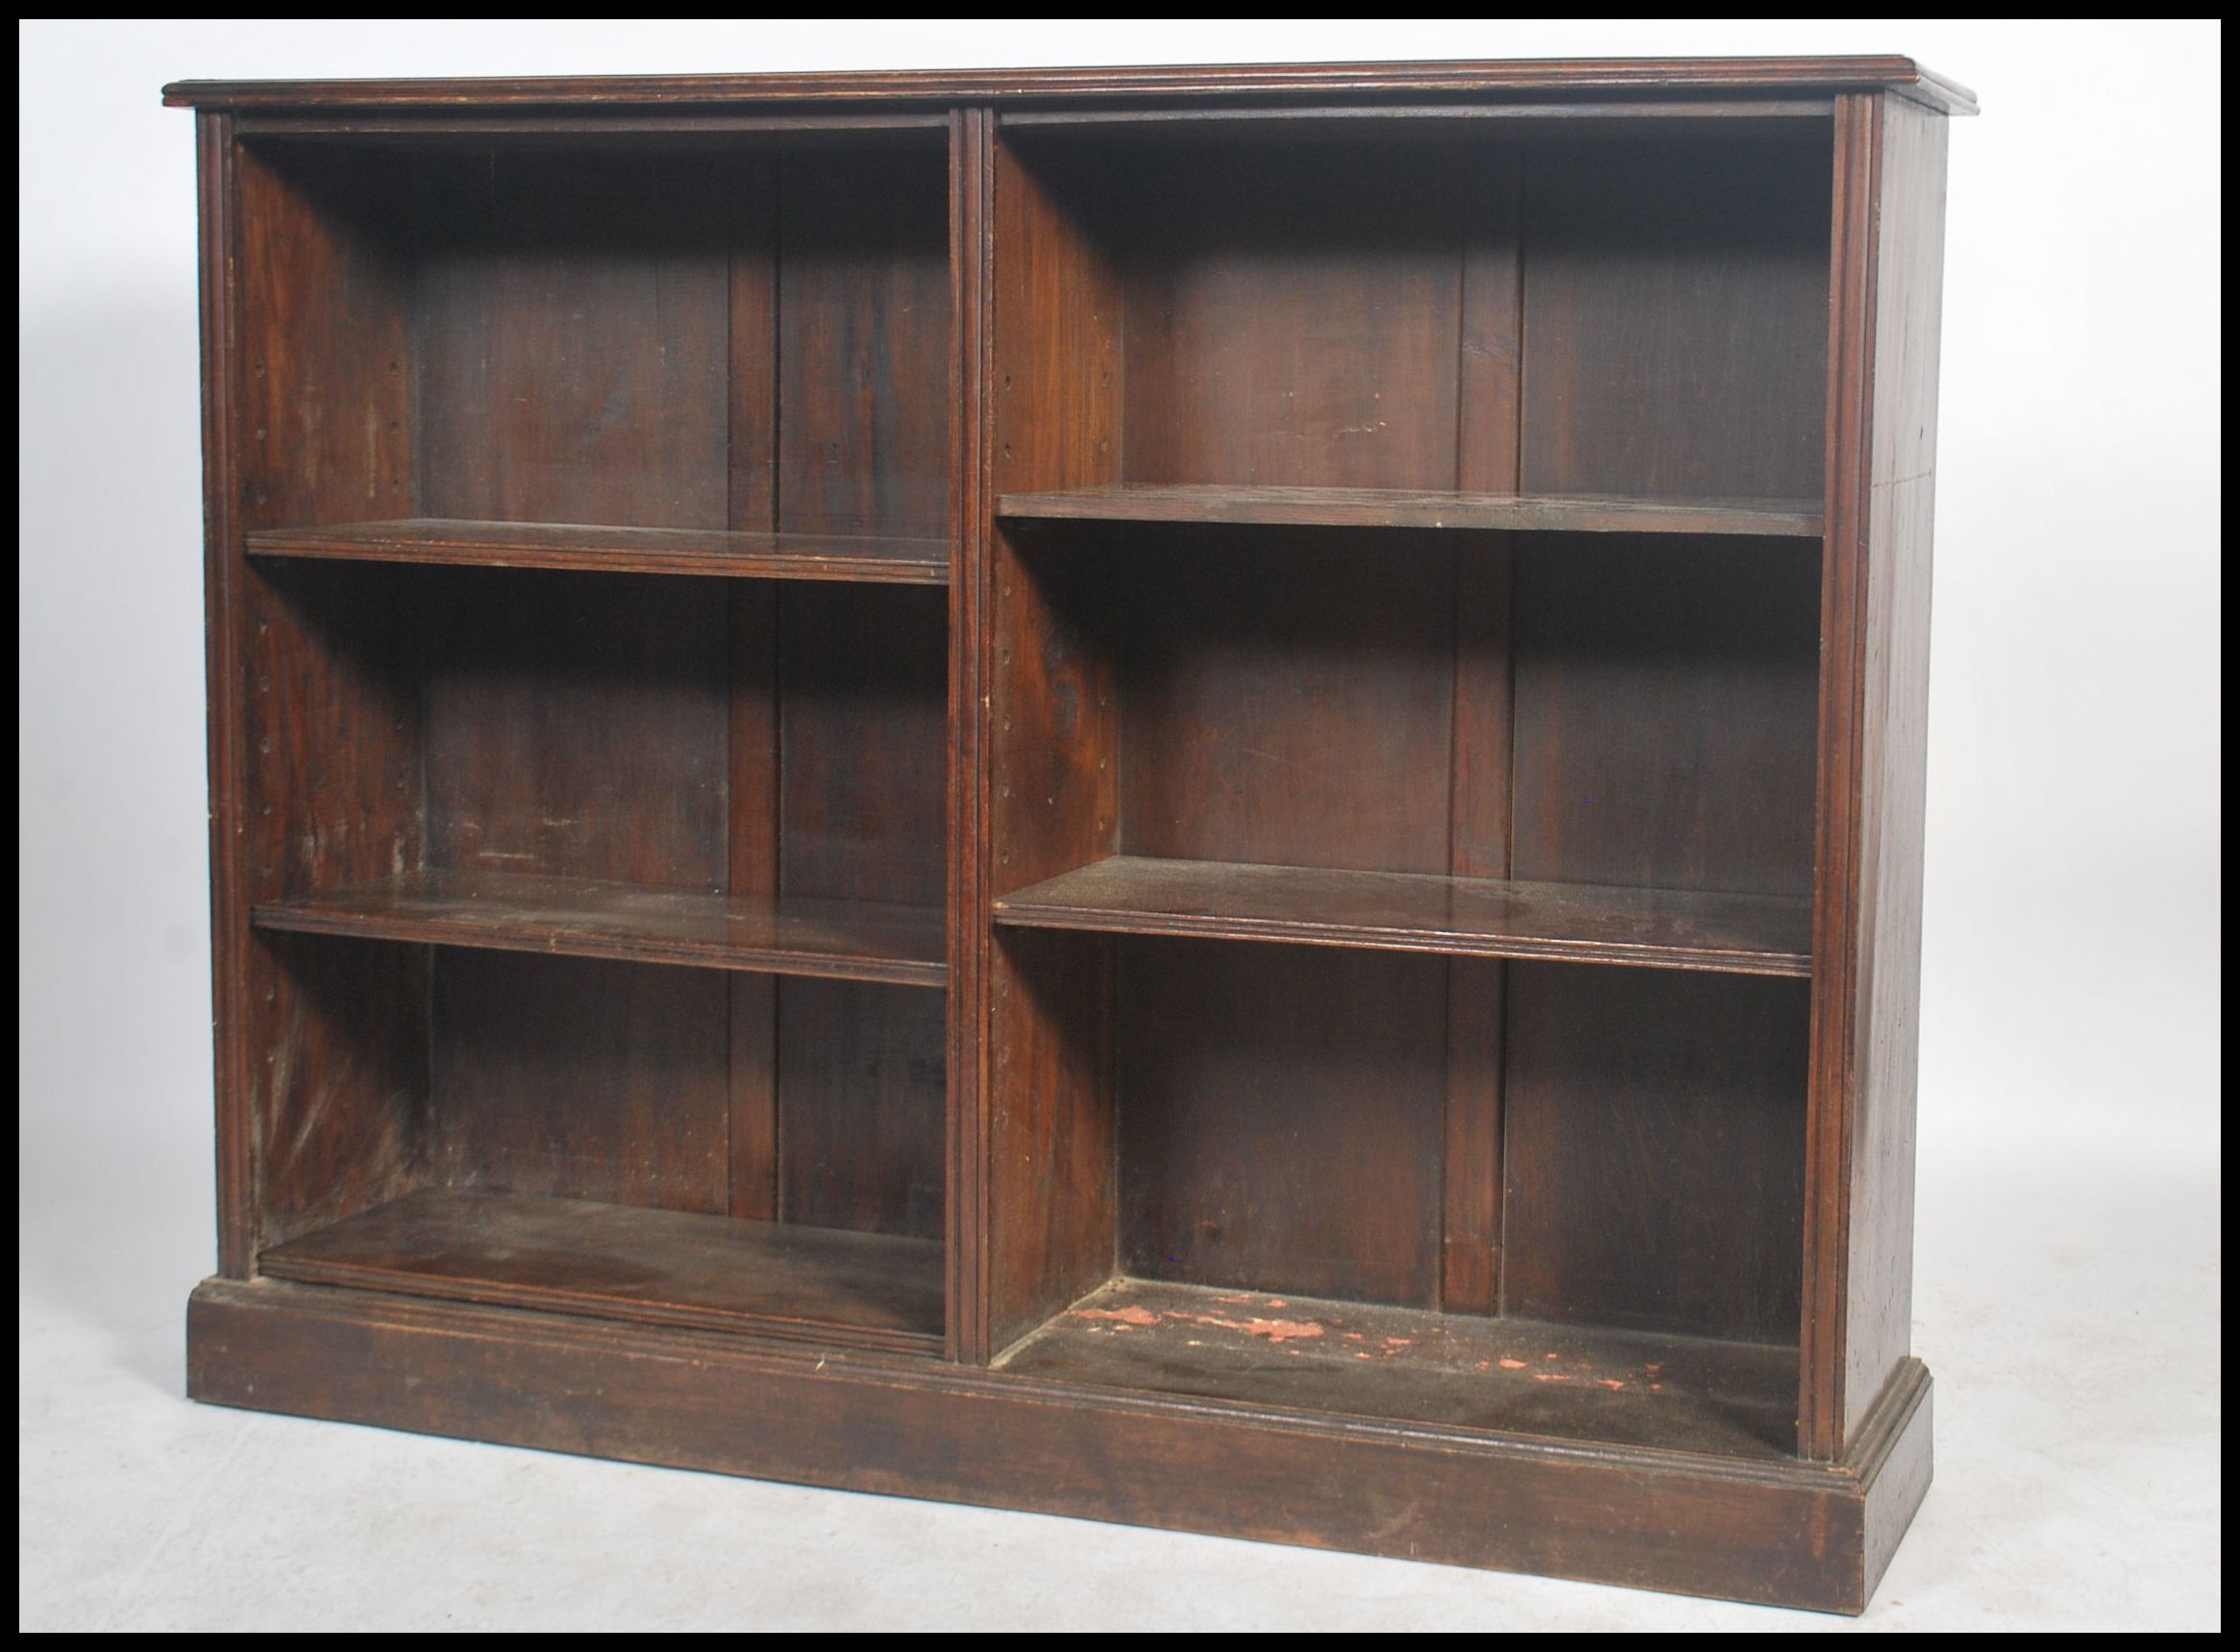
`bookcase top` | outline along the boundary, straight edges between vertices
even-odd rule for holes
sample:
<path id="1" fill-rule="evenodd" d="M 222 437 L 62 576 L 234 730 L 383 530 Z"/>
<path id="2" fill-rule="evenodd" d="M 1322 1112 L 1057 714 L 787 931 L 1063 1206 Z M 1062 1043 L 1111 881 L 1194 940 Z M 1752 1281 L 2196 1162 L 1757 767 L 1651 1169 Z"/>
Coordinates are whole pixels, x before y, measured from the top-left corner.
<path id="1" fill-rule="evenodd" d="M 445 111 L 648 106 L 819 105 L 1068 102 L 1103 103 L 1176 98 L 1417 97 L 1427 95 L 1498 99 L 1528 95 L 1594 99 L 1632 94 L 1754 97 L 1888 89 L 1952 115 L 1975 113 L 1976 94 L 1900 55 L 1836 57 L 1585 60 L 1106 67 L 496 79 L 182 81 L 162 88 L 167 106 L 218 110 L 378 110 Z"/>

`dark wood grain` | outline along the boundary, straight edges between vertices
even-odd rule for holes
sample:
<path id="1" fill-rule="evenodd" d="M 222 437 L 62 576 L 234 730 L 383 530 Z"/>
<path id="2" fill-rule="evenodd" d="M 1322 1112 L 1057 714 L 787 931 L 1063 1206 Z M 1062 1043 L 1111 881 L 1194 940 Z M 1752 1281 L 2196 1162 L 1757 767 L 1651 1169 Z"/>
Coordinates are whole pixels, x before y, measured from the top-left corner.
<path id="1" fill-rule="evenodd" d="M 1524 438 L 1520 484 L 1527 493 L 1643 495 L 1670 500 L 1815 499 L 1821 494 L 1829 210 L 1827 129 L 1804 140 L 1705 136 L 1662 142 L 1541 144 L 1531 152 L 1525 176 Z"/>
<path id="2" fill-rule="evenodd" d="M 1725 131 L 1809 122 L 1826 123 L 1834 114 L 1834 97 L 1753 97 L 1723 100 L 1701 97 L 1554 101 L 1420 102 L 1360 104 L 1268 104 L 1113 108 L 1083 105 L 1065 109 L 1007 109 L 998 115 L 1003 129 L 1093 134 L 1104 141 L 1141 145 L 1201 142 L 1209 136 L 1289 141 L 1343 141 L 1364 145 L 1514 135 L 1524 129 L 1550 129 L 1569 136 L 1584 130 L 1650 131 L 1715 122 Z"/>
<path id="3" fill-rule="evenodd" d="M 990 984 L 991 1055 L 988 1097 L 986 1332 L 992 1356 L 1113 1273 L 1118 1241 L 1118 1147 L 1112 1059 L 1114 944 L 1101 938 L 1016 932 L 992 947 Z"/>
<path id="4" fill-rule="evenodd" d="M 1262 941 L 1476 957 L 1565 960 L 1801 977 L 1810 973 L 1809 902 L 1795 899 L 1168 859 L 1127 855 L 1105 859 L 1000 899 L 994 904 L 997 924 L 1014 926 Z"/>
<path id="5" fill-rule="evenodd" d="M 948 701 L 949 745 L 947 886 L 951 982 L 947 1023 L 946 1190 L 947 1358 L 979 1360 L 986 1352 L 986 1199 L 990 924 L 986 923 L 988 784 L 985 709 L 989 701 L 986 652 L 990 592 L 989 397 L 993 164 L 992 123 L 986 110 L 960 108 L 950 111 L 948 197 L 953 312 L 956 316 L 954 372 L 956 485 L 951 498 L 954 572 L 949 587 Z"/>
<path id="6" fill-rule="evenodd" d="M 207 1283 L 189 1307 L 189 1391 L 202 1401 L 825 1486 L 975 1503 L 1465 1566 L 1494 1567 L 1855 1614 L 1867 1606 L 1869 1531 L 1882 1546 L 1922 1486 L 1931 1385 L 1916 1361 L 1878 1413 L 1861 1454 L 1832 1466 L 1748 1462 L 1644 1447 L 1598 1446 L 1101 1390 L 1048 1380 L 689 1332 L 609 1327 L 585 1319 L 287 1285 Z"/>
<path id="7" fill-rule="evenodd" d="M 1155 485 L 1131 484 L 1004 495 L 998 502 L 999 514 L 1017 520 L 1116 521 L 1605 533 L 1715 534 L 1817 537 L 1822 526 L 1816 501 L 1654 499 L 1341 486 Z"/>
<path id="8" fill-rule="evenodd" d="M 1905 57 L 1869 56 L 1284 64 L 687 76 L 330 81 L 185 81 L 164 87 L 165 101 L 181 106 L 284 109 L 387 106 L 454 109 L 463 106 L 780 103 L 899 104 L 1149 96 L 1180 93 L 1194 97 L 1550 92 L 1589 96 L 1644 89 L 1716 92 L 1890 87 L 1957 114 L 1975 111 L 1975 94 Z"/>
<path id="9" fill-rule="evenodd" d="M 1873 432 L 1869 456 L 1867 681 L 1860 730 L 1862 751 L 1876 754 L 1861 793 L 1859 973 L 1852 980 L 1863 1013 L 1854 1026 L 1856 1091 L 1846 1255 L 1844 1439 L 1855 1437 L 1910 1352 L 1915 1153 L 1936 422 L 1948 134 L 1943 121 L 1903 102 L 1884 99 L 1878 216 Z"/>
<path id="10" fill-rule="evenodd" d="M 788 978 L 778 984 L 778 1093 L 780 1108 L 780 1215 L 788 1222 L 940 1240 L 945 1215 L 946 1013 L 941 996 L 847 980 Z"/>
<path id="11" fill-rule="evenodd" d="M 1119 241 L 1125 288 L 1125 478 L 1132 482 L 1426 489 L 1452 483 L 1458 389 L 1454 359 L 1461 272 L 1458 198 L 1469 188 L 1470 158 L 1442 152 L 1330 144 L 1305 152 L 1249 145 L 1221 151 L 1215 165 L 1198 150 L 1137 152 L 1128 187 L 1095 211 L 1102 232 Z M 1182 509 L 1208 509 L 1204 497 L 1178 502 Z"/>
<path id="12" fill-rule="evenodd" d="M 1497 1319 L 1252 1291 L 1122 1278 L 1075 1304 L 1006 1356 L 1001 1368 L 1018 1374 L 1128 1391 L 1225 1399 L 1314 1413 L 1697 1451 L 1736 1459 L 1783 1460 L 1794 1449 L 1795 1348 L 1625 1332 L 1509 1318 Z"/>
<path id="13" fill-rule="evenodd" d="M 421 705 L 410 661 L 415 614 L 401 577 L 390 572 L 303 567 L 273 579 L 248 570 L 242 599 L 249 624 L 241 771 L 253 810 L 243 840 L 254 899 L 282 899 L 386 875 L 422 855 Z M 426 1051 L 429 958 L 424 951 L 255 945 L 247 956 L 256 1066 L 251 1076 L 261 1242 L 269 1242 L 402 1192 L 425 1156 Z"/>
<path id="14" fill-rule="evenodd" d="M 1800 1273 L 1809 996 L 1802 982 L 1535 964 L 1511 966 L 1505 1097 L 1509 1138 L 1506 1211 L 1506 1311 L 1526 1316 L 1795 1346 Z"/>
<path id="15" fill-rule="evenodd" d="M 578 1200 L 431 1190 L 420 1192 L 264 1252 L 259 1267 L 267 1275 L 298 1282 L 595 1316 L 607 1321 L 752 1331 L 757 1334 L 909 1350 L 924 1349 L 939 1338 L 940 1309 L 938 1247 L 921 1242 Z"/>
<path id="16" fill-rule="evenodd" d="M 726 872 L 727 629 L 726 609 L 677 580 L 637 579 L 622 584 L 592 575 L 555 574 L 528 583 L 494 570 L 445 570 L 431 604 L 427 694 L 428 856 L 431 864 L 457 870 L 533 874 L 717 890 Z"/>
<path id="17" fill-rule="evenodd" d="M 355 559 L 380 562 L 790 579 L 942 584 L 948 579 L 948 544 L 941 539 L 923 539 L 421 519 L 269 530 L 246 536 L 249 555 L 261 557 Z"/>
<path id="18" fill-rule="evenodd" d="M 233 114 L 205 111 L 194 115 L 198 237 L 198 306 L 202 428 L 204 604 L 213 1059 L 216 1260 L 219 1277 L 249 1278 L 257 1246 L 255 1078 L 260 1038 L 255 1023 L 247 831 L 252 806 L 244 772 L 245 561 L 238 549 L 240 444 L 236 426 L 244 393 L 236 154 Z"/>
<path id="19" fill-rule="evenodd" d="M 778 164 L 775 405 L 775 524 L 786 531 L 938 536 L 946 567 L 955 494 L 955 341 L 947 153 L 936 144 L 900 147 L 788 147 Z M 935 593 L 796 587 L 779 594 L 775 612 L 777 884 L 787 897 L 907 901 L 939 913 L 948 896 L 948 721 L 947 600 Z M 781 982 L 775 1001 L 779 1211 L 787 1221 L 940 1240 L 946 1223 L 947 1016 L 942 999 L 849 982 Z"/>
<path id="20" fill-rule="evenodd" d="M 778 826 L 780 888 L 787 894 L 939 906 L 946 888 L 946 604 L 938 592 L 800 586 L 779 593 Z"/>
<path id="21" fill-rule="evenodd" d="M 938 987 L 947 976 L 939 908 L 798 897 L 732 896 L 542 875 L 430 870 L 256 906 L 253 921 L 262 929 Z"/>
<path id="22" fill-rule="evenodd" d="M 603 960 L 446 949 L 434 960 L 431 1072 L 434 1179 L 451 1186 L 724 1215 L 728 1210 L 730 1110 L 727 982 L 722 974 Z"/>
<path id="23" fill-rule="evenodd" d="M 418 422 L 413 402 L 413 265 L 398 226 L 408 197 L 409 173 L 397 161 L 242 145 L 234 152 L 238 196 L 238 356 L 231 367 L 238 376 L 237 528 L 246 530 L 411 514 L 416 507 Z"/>
<path id="24" fill-rule="evenodd" d="M 1498 962 L 1455 960 L 1448 968 L 1446 1116 L 1442 1146 L 1441 1278 L 1440 1305 L 1449 1312 L 1493 1313 L 1500 1306 L 1504 1131 L 1502 1112 L 1503 1050 L 1506 1035 L 1506 973 Z M 1447 875 L 1468 878 L 1508 878 L 1511 870 L 1514 801 L 1514 538 L 1488 536 L 1454 557 L 1454 694 Z M 1458 350 L 1458 421 L 1454 481 L 1458 489 L 1516 491 L 1521 439 L 1523 148 L 1513 144 L 1474 174 L 1478 191 L 1465 211 Z"/>
<path id="25" fill-rule="evenodd" d="M 775 534 L 778 486 L 776 438 L 779 344 L 777 204 L 779 156 L 766 154 L 737 162 L 729 207 L 733 227 L 728 270 L 728 343 L 726 528 L 732 534 Z M 735 898 L 773 900 L 779 895 L 780 816 L 780 641 L 776 589 L 766 583 L 739 583 L 727 590 L 727 893 Z M 728 1216 L 751 1220 L 775 1220 L 780 1213 L 782 1159 L 776 977 L 735 972 L 728 980 L 729 1161 Z"/>
<path id="26" fill-rule="evenodd" d="M 486 152 L 499 147 L 514 152 L 602 150 L 633 153 L 717 155 L 727 161 L 747 152 L 763 158 L 801 144 L 820 149 L 920 145 L 948 125 L 946 111 L 902 109 L 747 113 L 726 111 L 664 113 L 633 109 L 588 114 L 540 111 L 525 120 L 521 111 L 484 107 L 452 111 L 358 106 L 318 112 L 248 111 L 235 117 L 241 135 L 306 144 L 345 144 L 357 149 L 431 153 Z"/>
<path id="27" fill-rule="evenodd" d="M 420 1185 L 437 1152 L 431 1119 L 428 1054 L 431 962 L 424 949 L 351 949 L 291 936 L 257 936 L 247 961 L 258 994 L 249 1096 L 258 1242 L 268 1245 L 365 1209 Z"/>
<path id="28" fill-rule="evenodd" d="M 1812 803 L 1818 656 L 1818 570 L 1810 555 L 1760 540 L 1704 541 L 1683 561 L 1644 539 L 1556 544 L 1534 539 L 1516 556 L 1514 595 L 1514 874 L 1518 878 L 1809 897 L 1813 889 Z"/>
<path id="29" fill-rule="evenodd" d="M 1904 105 L 1846 99 L 1837 121 L 1831 465 L 1825 621 L 1834 640 L 1823 658 L 1818 856 L 1825 868 L 1814 942 L 1824 971 L 1815 1008 L 1804 1409 L 1809 1451 L 1829 1457 L 1843 1449 L 1909 1349 L 1923 818 L 1946 133 Z"/>
<path id="30" fill-rule="evenodd" d="M 778 526 L 794 532 L 941 535 L 948 530 L 953 460 L 948 402 L 953 368 L 946 154 L 936 147 L 891 150 L 788 152 L 780 170 L 779 359 L 777 393 Z"/>
<path id="31" fill-rule="evenodd" d="M 731 210 L 728 168 L 629 154 L 482 154 L 420 161 L 415 260 L 421 516 L 470 520 L 722 530 L 727 527 Z"/>
<path id="32" fill-rule="evenodd" d="M 208 371 L 230 379 L 227 498 L 210 503 L 212 602 L 224 601 L 231 623 L 211 636 L 211 674 L 227 682 L 212 702 L 212 790 L 228 775 L 237 794 L 214 811 L 230 827 L 216 846 L 219 957 L 233 956 L 215 989 L 220 1018 L 243 1041 L 237 1097 L 220 1103 L 246 1115 L 238 1171 L 255 1204 L 227 1246 L 245 1273 L 244 1251 L 365 1207 L 408 1188 L 427 1159 L 429 961 L 425 953 L 265 943 L 248 938 L 248 903 L 386 875 L 423 855 L 423 712 L 415 658 L 418 611 L 404 575 L 388 570 L 251 568 L 235 534 L 283 521 L 317 522 L 410 507 L 412 482 L 408 268 L 388 234 L 407 182 L 401 167 L 236 150 L 231 156 L 234 231 L 225 245 L 233 352 Z"/>
<path id="33" fill-rule="evenodd" d="M 1286 947 L 1240 948 L 1137 939 L 1120 948 L 1115 1039 L 1121 1269 L 1139 1276 L 1427 1306 L 1435 1303 L 1440 1271 L 1439 1147 L 1444 1116 L 1444 969 L 1437 958 Z"/>
<path id="34" fill-rule="evenodd" d="M 1081 186 L 1083 175 L 991 139 L 986 154 L 989 358 L 982 389 L 986 470 L 979 499 L 987 605 L 983 634 L 985 841 L 975 847 L 981 889 L 992 896 L 1042 879 L 1117 847 L 1118 713 L 1109 653 L 1096 642 L 1104 600 L 1076 571 L 1041 562 L 992 516 L 992 494 L 1008 486 L 1063 486 L 1117 481 L 1120 470 L 1121 295 L 1114 266 L 1064 209 L 1060 185 Z M 996 940 L 984 903 L 969 915 L 985 958 L 986 1077 L 978 1132 L 986 1143 L 978 1207 L 980 1300 L 967 1311 L 963 1357 L 984 1361 L 1111 1275 L 1115 1249 L 1115 1137 L 1109 1053 L 1111 943 L 1096 939 L 1018 933 Z"/>
<path id="35" fill-rule="evenodd" d="M 1100 640 L 1115 657 L 1120 719 L 1120 844 L 1129 854 L 1442 874 L 1447 867 L 1453 702 L 1453 555 L 1444 544 L 1424 543 L 1364 559 L 1352 535 L 1328 530 L 1259 537 L 1224 555 L 1218 530 L 1172 530 L 1145 545 L 1132 535 L 1095 564 L 1120 610 Z"/>

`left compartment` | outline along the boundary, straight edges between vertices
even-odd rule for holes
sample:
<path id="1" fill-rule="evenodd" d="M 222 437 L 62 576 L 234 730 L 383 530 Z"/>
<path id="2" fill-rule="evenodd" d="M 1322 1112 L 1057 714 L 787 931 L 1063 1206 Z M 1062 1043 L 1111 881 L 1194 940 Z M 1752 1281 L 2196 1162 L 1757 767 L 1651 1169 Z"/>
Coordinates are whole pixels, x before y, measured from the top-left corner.
<path id="1" fill-rule="evenodd" d="M 231 312 L 222 319 L 232 519 L 220 551 L 236 678 L 219 701 L 221 1057 L 234 1268 L 303 1282 L 934 1355 L 945 1335 L 949 586 L 955 370 L 946 116 L 875 127 L 255 133 L 236 144 L 230 199 Z"/>

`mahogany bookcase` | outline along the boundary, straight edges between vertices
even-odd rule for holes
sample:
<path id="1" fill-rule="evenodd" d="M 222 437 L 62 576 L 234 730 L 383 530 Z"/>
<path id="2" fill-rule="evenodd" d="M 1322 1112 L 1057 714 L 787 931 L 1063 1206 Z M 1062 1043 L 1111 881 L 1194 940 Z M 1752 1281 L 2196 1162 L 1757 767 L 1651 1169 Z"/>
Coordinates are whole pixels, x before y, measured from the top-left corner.
<path id="1" fill-rule="evenodd" d="M 1946 124 L 1972 97 L 1902 58 L 456 82 L 184 83 L 201 157 L 220 1264 L 189 1307 L 189 1391 L 206 1401 L 702 1468 L 1857 1613 L 1930 1482 L 1930 1380 L 1908 1342 L 1924 725 Z"/>

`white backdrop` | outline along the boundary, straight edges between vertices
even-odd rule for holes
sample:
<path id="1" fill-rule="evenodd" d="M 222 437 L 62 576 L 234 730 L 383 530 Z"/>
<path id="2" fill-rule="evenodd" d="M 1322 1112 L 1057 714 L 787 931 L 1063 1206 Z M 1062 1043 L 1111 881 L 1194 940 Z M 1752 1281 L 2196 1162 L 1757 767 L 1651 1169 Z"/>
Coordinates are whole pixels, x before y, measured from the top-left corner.
<path id="1" fill-rule="evenodd" d="M 260 1424 L 311 1463 L 334 1431 L 179 1411 L 181 1304 L 210 1258 L 209 1064 L 193 177 L 189 117 L 157 104 L 167 79 L 815 69 L 1384 58 L 1906 52 L 1980 91 L 1986 114 L 1953 131 L 1933 630 L 1923 1006 L 1921 1280 L 1916 1342 L 1939 1376 L 1939 1485 L 1877 1612 L 1895 1623 L 2204 1620 L 2217 1602 L 2218 1301 L 2220 33 L 2216 25 L 1860 23 L 32 23 L 21 37 L 20 1107 L 26 1624 L 303 1625 L 349 1594 L 193 1593 L 194 1516 L 161 1503 L 166 1450 L 216 1449 Z M 855 1590 L 854 1623 L 1076 1622 L 1065 1572 L 1121 1552 L 1221 1580 L 1229 1603 L 1199 1619 L 1286 1623 L 1306 1590 L 1401 1592 L 1470 1624 L 1714 1622 L 1719 1609 L 1542 1583 L 1399 1568 L 1310 1555 L 1238 1563 L 1239 1546 L 941 1511 L 909 1541 L 959 1544 L 942 1578 L 956 1595 Z M 549 1596 L 529 1585 L 425 1619 L 395 1590 L 369 1589 L 369 1621 L 551 1624 Z M 734 1488 L 707 1516 L 792 1497 L 828 1524 L 907 1517 L 873 1501 Z M 340 1525 L 299 1566 L 429 1567 L 428 1555 L 376 1554 Z M 348 1432 L 459 1474 L 467 1463 L 557 1462 Z M 714 1594 L 757 1622 L 821 1622 L 819 1599 Z M 1045 1542 L 1033 1590 L 974 1544 Z M 576 1467 L 672 1488 L 688 1477 Z M 621 1581 L 578 1616 L 634 1599 Z M 1939 1508 L 1968 1511 L 1939 1537 Z"/>

